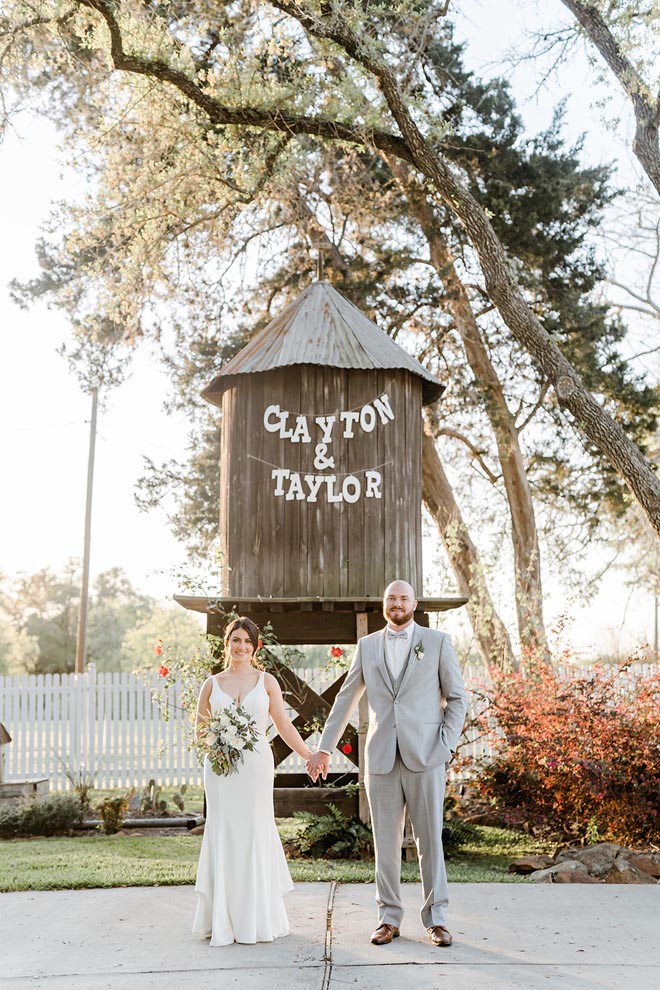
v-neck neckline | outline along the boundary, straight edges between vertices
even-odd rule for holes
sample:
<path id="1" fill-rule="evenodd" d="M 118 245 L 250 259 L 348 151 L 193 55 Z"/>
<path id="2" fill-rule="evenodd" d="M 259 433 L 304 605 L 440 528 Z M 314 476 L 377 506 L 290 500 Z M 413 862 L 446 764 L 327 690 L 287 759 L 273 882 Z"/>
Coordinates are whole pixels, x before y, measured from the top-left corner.
<path id="1" fill-rule="evenodd" d="M 219 691 L 228 698 L 238 707 L 243 704 L 245 700 L 259 685 L 261 681 L 261 673 L 259 673 L 257 681 L 253 687 L 244 695 L 242 699 L 236 699 L 222 688 L 219 683 L 216 675 L 214 679 Z"/>

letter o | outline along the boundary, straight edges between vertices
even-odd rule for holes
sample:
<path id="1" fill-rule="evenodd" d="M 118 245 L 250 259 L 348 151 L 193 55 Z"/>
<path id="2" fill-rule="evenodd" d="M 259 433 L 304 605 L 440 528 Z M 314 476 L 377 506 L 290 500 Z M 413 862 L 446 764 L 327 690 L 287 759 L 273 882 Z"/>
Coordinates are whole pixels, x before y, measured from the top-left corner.
<path id="1" fill-rule="evenodd" d="M 349 475 L 344 478 L 342 486 L 342 495 L 345 502 L 350 503 L 356 503 L 360 497 L 361 491 L 361 485 L 359 479 L 353 475 Z"/>
<path id="2" fill-rule="evenodd" d="M 371 405 L 368 404 L 363 406 L 360 412 L 360 425 L 363 431 L 369 433 L 374 430 L 376 423 L 376 413 Z"/>

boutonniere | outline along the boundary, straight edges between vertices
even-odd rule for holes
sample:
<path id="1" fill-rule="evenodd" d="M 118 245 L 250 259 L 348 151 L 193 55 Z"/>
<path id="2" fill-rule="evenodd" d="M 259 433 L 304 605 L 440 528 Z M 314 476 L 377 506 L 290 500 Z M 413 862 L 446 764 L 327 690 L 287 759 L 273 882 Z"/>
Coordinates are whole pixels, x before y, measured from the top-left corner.
<path id="1" fill-rule="evenodd" d="M 424 649 L 423 642 L 420 640 L 414 647 L 415 660 L 413 661 L 416 663 L 419 661 L 423 660 L 424 654 Z"/>

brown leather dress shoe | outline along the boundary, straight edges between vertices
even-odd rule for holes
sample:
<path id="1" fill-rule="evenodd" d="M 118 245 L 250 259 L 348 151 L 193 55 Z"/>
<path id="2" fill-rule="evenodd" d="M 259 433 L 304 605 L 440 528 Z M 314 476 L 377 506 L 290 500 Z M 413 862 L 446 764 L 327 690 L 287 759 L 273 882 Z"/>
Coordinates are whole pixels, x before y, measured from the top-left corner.
<path id="1" fill-rule="evenodd" d="M 437 925 L 427 929 L 430 939 L 433 945 L 441 947 L 447 947 L 451 945 L 453 940 L 451 934 L 445 926 Z"/>
<path id="2" fill-rule="evenodd" d="M 377 945 L 384 945 L 389 943 L 394 939 L 398 937 L 400 933 L 398 928 L 392 925 L 383 922 L 371 935 L 371 943 Z"/>

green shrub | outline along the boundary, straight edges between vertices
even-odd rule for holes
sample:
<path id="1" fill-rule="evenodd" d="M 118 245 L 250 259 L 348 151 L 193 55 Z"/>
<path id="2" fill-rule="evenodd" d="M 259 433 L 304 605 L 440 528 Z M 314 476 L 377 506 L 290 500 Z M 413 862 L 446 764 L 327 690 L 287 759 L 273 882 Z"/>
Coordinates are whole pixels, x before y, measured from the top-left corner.
<path id="1" fill-rule="evenodd" d="M 0 838 L 4 839 L 13 838 L 19 834 L 18 830 L 19 826 L 20 818 L 19 808 L 15 805 L 9 805 L 0 806 Z"/>
<path id="2" fill-rule="evenodd" d="M 81 813 L 83 817 L 87 816 L 91 810 L 91 794 L 95 786 L 94 774 L 86 768 L 85 764 L 69 764 L 60 758 L 59 762 L 65 775 L 78 797 L 81 809 Z"/>
<path id="3" fill-rule="evenodd" d="M 12 838 L 22 836 L 44 836 L 67 835 L 81 822 L 81 807 L 76 794 L 67 794 L 55 793 L 44 797 L 32 799 L 15 805 L 0 806 L 0 838 Z"/>
<path id="4" fill-rule="evenodd" d="M 107 797 L 97 805 L 97 809 L 101 816 L 103 830 L 106 835 L 112 835 L 119 831 L 123 823 L 124 816 L 129 806 L 129 795 L 121 795 L 113 797 Z"/>

